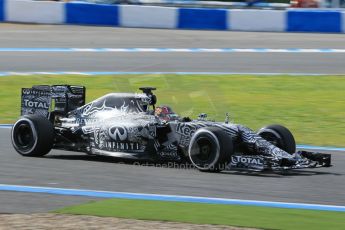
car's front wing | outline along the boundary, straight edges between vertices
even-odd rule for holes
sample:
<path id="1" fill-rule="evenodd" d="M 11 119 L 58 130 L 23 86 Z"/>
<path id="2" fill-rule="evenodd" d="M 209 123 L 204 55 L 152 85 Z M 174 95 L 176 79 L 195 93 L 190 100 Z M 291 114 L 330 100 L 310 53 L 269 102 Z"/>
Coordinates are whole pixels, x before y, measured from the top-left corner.
<path id="1" fill-rule="evenodd" d="M 236 154 L 231 156 L 231 161 L 227 168 L 231 170 L 236 170 L 259 171 L 278 171 L 296 169 L 310 168 L 323 167 L 331 167 L 331 155 L 322 153 L 302 151 L 298 151 L 300 152 L 295 153 L 293 158 L 281 158 L 281 159 L 263 155 L 256 155 Z"/>

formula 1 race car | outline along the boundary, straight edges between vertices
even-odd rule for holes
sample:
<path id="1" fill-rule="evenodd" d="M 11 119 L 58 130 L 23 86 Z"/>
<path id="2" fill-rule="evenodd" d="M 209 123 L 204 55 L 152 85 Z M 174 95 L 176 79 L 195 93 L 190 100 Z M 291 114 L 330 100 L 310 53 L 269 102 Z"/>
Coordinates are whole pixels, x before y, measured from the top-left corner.
<path id="1" fill-rule="evenodd" d="M 139 160 L 151 160 L 157 162 L 187 162 L 201 171 L 218 171 L 232 169 L 257 171 L 270 170 L 282 170 L 331 166 L 331 155 L 326 154 L 302 151 L 297 152 L 294 137 L 288 129 L 280 125 L 269 125 L 256 132 L 242 125 L 230 123 L 227 115 L 224 123 L 207 120 L 207 114 L 201 114 L 197 119 L 193 120 L 187 117 L 182 118 L 173 112 L 169 106 L 156 106 L 157 99 L 153 92 L 156 88 L 148 87 L 139 88 L 143 93 L 111 93 L 85 104 L 85 87 L 81 86 L 61 85 L 40 85 L 22 89 L 21 106 L 21 118 L 14 124 L 11 134 L 13 146 L 18 153 L 24 156 L 42 156 L 46 154 L 52 149 L 57 149 L 84 152 L 88 154 L 109 156 Z"/>

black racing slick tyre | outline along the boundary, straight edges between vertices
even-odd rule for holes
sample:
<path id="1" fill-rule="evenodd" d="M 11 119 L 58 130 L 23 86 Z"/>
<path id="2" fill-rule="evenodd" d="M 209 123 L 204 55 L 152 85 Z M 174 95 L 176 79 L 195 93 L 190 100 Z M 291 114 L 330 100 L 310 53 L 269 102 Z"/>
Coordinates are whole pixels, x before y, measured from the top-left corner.
<path id="1" fill-rule="evenodd" d="M 45 155 L 51 150 L 53 146 L 54 136 L 54 129 L 52 123 L 45 117 L 37 115 L 25 115 L 18 120 L 14 125 L 11 132 L 11 137 L 13 146 L 18 153 L 24 156 L 28 156 L 37 157 Z"/>
<path id="2" fill-rule="evenodd" d="M 292 133 L 291 134 L 290 130 L 283 126 L 279 125 L 270 125 L 260 129 L 257 134 L 274 145 L 287 152 L 288 153 L 292 154 L 296 152 L 296 143 Z"/>
<path id="3" fill-rule="evenodd" d="M 199 129 L 195 132 L 191 139 L 188 151 L 190 161 L 198 170 L 208 172 L 218 172 L 224 170 L 230 161 L 231 157 L 233 153 L 233 145 L 231 137 L 223 130 L 217 127 L 208 127 Z"/>

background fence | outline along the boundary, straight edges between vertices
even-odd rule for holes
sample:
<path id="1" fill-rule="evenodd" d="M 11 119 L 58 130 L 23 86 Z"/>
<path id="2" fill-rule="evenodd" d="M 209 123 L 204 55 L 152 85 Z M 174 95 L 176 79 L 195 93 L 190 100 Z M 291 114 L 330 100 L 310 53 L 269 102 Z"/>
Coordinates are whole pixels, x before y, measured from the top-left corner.
<path id="1" fill-rule="evenodd" d="M 41 23 L 56 24 L 70 24 L 93 25 L 109 26 L 132 27 L 155 28 L 189 29 L 255 31 L 320 32 L 345 33 L 345 11 L 337 10 L 299 9 L 277 10 L 231 9 L 212 9 L 182 8 L 151 6 L 129 5 L 108 5 L 81 3 L 72 3 L 18 0 L 0 0 L 0 21 L 9 22 Z"/>

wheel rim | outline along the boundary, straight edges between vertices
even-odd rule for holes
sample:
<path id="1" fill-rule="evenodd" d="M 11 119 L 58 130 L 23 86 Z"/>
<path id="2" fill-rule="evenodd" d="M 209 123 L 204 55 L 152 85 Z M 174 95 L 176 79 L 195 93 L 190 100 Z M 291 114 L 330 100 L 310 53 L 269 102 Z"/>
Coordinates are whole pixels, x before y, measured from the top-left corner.
<path id="1" fill-rule="evenodd" d="M 197 141 L 197 147 L 199 150 L 197 155 L 196 153 L 196 157 L 198 157 L 202 162 L 206 162 L 210 157 L 212 149 L 212 143 L 206 138 L 199 138 Z"/>
<path id="2" fill-rule="evenodd" d="M 203 137 L 198 137 L 194 142 L 191 147 L 191 151 L 190 156 L 193 163 L 197 166 L 201 168 L 205 168 L 212 167 L 213 161 L 213 160 L 216 156 L 217 152 L 217 147 L 215 143 L 211 141 L 211 139 L 206 136 L 201 136 Z"/>

